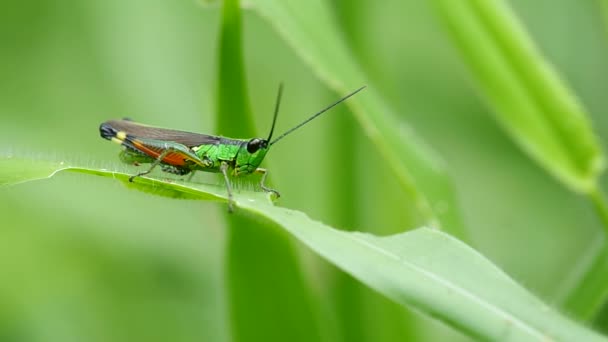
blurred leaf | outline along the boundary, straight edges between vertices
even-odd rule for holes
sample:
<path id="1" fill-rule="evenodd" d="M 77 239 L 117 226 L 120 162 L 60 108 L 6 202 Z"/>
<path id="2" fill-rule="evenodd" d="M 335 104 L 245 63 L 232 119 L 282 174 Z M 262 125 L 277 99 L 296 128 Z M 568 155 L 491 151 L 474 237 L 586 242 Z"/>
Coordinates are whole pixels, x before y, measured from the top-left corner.
<path id="1" fill-rule="evenodd" d="M 436 230 L 425 228 L 386 237 L 378 237 L 370 234 L 340 231 L 313 220 L 300 212 L 270 205 L 261 193 L 244 192 L 235 194 L 237 209 L 235 215 L 250 215 L 271 222 L 284 229 L 317 253 L 372 288 L 404 306 L 412 306 L 472 336 L 489 340 L 521 341 L 526 340 L 603 341 L 601 336 L 561 316 L 524 289 L 479 253 L 452 237 Z M 195 184 L 184 185 L 176 182 L 142 178 L 133 184 L 134 188 L 147 190 L 151 187 L 163 188 L 169 192 L 186 192 L 188 196 L 208 200 L 227 199 L 218 187 Z M 53 171 L 49 176 L 63 170 L 95 174 L 127 181 L 128 177 L 126 173 L 70 167 L 63 167 Z M 33 168 L 14 158 L 1 160 L 0 179 L 7 180 L 6 171 L 13 172 L 16 167 Z M 0 185 L 7 185 L 39 178 L 45 173 L 41 171 L 35 176 L 12 177 L 10 182 L 4 180 Z M 52 169 L 53 163 L 49 163 L 47 169 Z M 36 167 L 40 167 L 44 162 L 38 162 Z"/>
<path id="2" fill-rule="evenodd" d="M 435 3 L 455 43 L 491 106 L 498 120 L 524 150 L 540 163 L 547 171 L 572 190 L 590 195 L 608 232 L 608 224 L 606 203 L 597 187 L 598 178 L 604 167 L 605 161 L 584 109 L 576 97 L 561 80 L 551 66 L 543 57 L 515 15 L 504 1 L 479 0 L 464 2 L 436 0 Z M 578 272 L 575 286 L 565 301 L 567 309 L 578 317 L 589 318 L 604 302 L 608 295 L 608 276 L 605 271 L 606 261 L 601 258 L 608 253 L 602 250 L 586 274 Z"/>
<path id="3" fill-rule="evenodd" d="M 600 0 L 599 3 L 601 13 L 604 21 L 605 29 L 607 29 L 608 27 L 608 0 Z"/>
<path id="4" fill-rule="evenodd" d="M 574 286 L 568 292 L 563 295 L 563 298 L 558 298 L 561 305 L 572 315 L 582 320 L 587 321 L 593 319 L 598 312 L 605 306 L 606 299 L 608 296 L 608 290 L 606 286 L 608 271 L 608 249 L 602 246 L 592 260 L 593 264 L 586 269 L 576 270 L 567 281 L 575 281 Z M 580 259 L 587 261 L 584 257 Z M 590 246 L 593 252 L 593 248 Z"/>
<path id="5" fill-rule="evenodd" d="M 229 231 L 228 236 L 226 271 L 230 309 L 231 327 L 231 337 L 235 341 L 315 341 L 320 339 L 315 308 L 293 244 L 288 235 L 248 216 L 225 213 Z M 243 137 L 257 136 L 248 99 L 243 58 L 241 14 L 238 0 L 224 0 L 222 10 L 222 18 L 219 41 L 217 107 L 217 119 L 218 131 L 228 136 Z"/>
<path id="6" fill-rule="evenodd" d="M 451 182 L 444 171 L 442 162 L 428 146 L 412 131 L 384 101 L 378 92 L 371 86 L 361 94 L 347 102 L 366 133 L 395 173 L 402 187 L 416 199 L 415 205 L 422 214 L 434 224 L 437 218 L 443 228 L 460 237 L 465 235 Z M 332 10 L 321 0 L 305 1 L 256 0 L 252 4 L 254 9 L 269 22 L 303 60 L 309 64 L 313 72 L 332 89 L 342 95 L 366 83 L 366 77 L 345 44 L 330 14 Z"/>
<path id="7" fill-rule="evenodd" d="M 242 30 L 240 10 L 237 0 L 225 0 L 222 9 L 222 18 L 219 38 L 218 57 L 217 121 L 218 131 L 227 136 L 242 137 L 253 136 L 255 132 L 253 118 L 248 100 L 243 59 L 243 52 L 241 30 Z"/>
<path id="8" fill-rule="evenodd" d="M 584 110 L 576 97 L 561 80 L 553 68 L 543 57 L 513 12 L 504 1 L 485 0 L 465 1 L 434 0 L 451 36 L 491 106 L 498 120 L 524 150 L 540 163 L 548 172 L 574 191 L 588 194 L 595 189 L 598 177 L 604 167 L 604 159 L 599 145 Z"/>

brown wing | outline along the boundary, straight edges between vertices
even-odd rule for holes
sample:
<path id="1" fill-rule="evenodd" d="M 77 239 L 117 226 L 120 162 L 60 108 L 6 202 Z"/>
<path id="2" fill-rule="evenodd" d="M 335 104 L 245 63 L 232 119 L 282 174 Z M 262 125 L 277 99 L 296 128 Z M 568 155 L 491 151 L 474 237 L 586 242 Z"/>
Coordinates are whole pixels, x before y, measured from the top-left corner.
<path id="1" fill-rule="evenodd" d="M 107 128 L 111 128 L 117 132 L 123 132 L 136 138 L 154 139 L 155 140 L 175 142 L 189 147 L 193 147 L 208 144 L 219 144 L 221 137 L 208 135 L 155 127 L 145 125 L 126 120 L 109 120 L 103 124 L 101 125 Z"/>

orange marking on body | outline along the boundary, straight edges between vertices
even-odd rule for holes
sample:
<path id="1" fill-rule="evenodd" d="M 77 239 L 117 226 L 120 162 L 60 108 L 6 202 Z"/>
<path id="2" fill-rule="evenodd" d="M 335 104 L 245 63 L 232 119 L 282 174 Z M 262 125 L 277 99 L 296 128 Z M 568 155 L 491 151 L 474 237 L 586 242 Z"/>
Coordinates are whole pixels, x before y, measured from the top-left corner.
<path id="1" fill-rule="evenodd" d="M 185 160 L 189 158 L 178 152 L 172 152 L 167 154 L 162 161 L 164 163 L 176 166 L 182 166 L 186 164 Z M 141 151 L 154 158 L 158 158 L 163 152 L 163 150 L 159 148 L 151 148 L 147 146 L 139 141 L 133 140 L 132 142 L 135 147 Z"/>

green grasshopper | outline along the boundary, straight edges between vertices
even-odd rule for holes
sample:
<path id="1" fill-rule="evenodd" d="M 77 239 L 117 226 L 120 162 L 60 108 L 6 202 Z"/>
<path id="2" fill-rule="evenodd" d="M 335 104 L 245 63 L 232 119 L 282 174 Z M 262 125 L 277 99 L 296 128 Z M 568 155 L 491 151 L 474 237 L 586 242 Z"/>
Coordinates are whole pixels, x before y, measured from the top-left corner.
<path id="1" fill-rule="evenodd" d="M 257 173 L 262 175 L 260 186 L 265 192 L 274 193 L 278 199 L 280 195 L 276 190 L 266 187 L 265 181 L 268 174 L 267 170 L 259 167 L 271 146 L 289 134 L 365 88 L 364 86 L 347 95 L 318 112 L 273 140 L 272 138 L 278 114 L 283 88 L 281 84 L 278 92 L 272 124 L 268 138 L 237 139 L 154 127 L 133 122 L 127 119 L 106 121 L 100 125 L 100 133 L 101 137 L 122 145 L 125 149 L 119 154 L 121 161 L 135 165 L 150 163 L 150 167 L 146 170 L 130 177 L 128 181 L 133 182 L 134 178 L 146 175 L 159 165 L 164 172 L 180 175 L 185 175 L 198 170 L 208 172 L 222 173 L 225 180 L 228 195 L 229 211 L 233 212 L 233 193 L 229 175 L 236 177 Z"/>

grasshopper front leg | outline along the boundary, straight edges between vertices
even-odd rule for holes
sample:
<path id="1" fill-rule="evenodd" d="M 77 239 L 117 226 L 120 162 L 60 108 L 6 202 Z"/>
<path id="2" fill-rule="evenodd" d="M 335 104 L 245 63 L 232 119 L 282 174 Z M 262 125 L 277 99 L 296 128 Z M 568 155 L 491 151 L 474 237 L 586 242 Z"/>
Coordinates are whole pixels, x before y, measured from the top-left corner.
<path id="1" fill-rule="evenodd" d="M 229 212 L 233 212 L 234 210 L 233 204 L 234 202 L 233 197 L 232 188 L 228 175 L 227 171 L 229 166 L 227 162 L 223 161 L 222 161 L 220 165 L 220 170 L 224 177 L 226 185 L 228 196 L 228 206 Z"/>
<path id="2" fill-rule="evenodd" d="M 278 198 L 280 197 L 280 193 L 274 189 L 270 188 L 265 185 L 265 181 L 268 174 L 268 170 L 263 168 L 258 168 L 254 171 L 259 174 L 263 174 L 260 183 L 260 187 L 266 192 L 270 192 L 276 195 L 277 199 Z"/>

